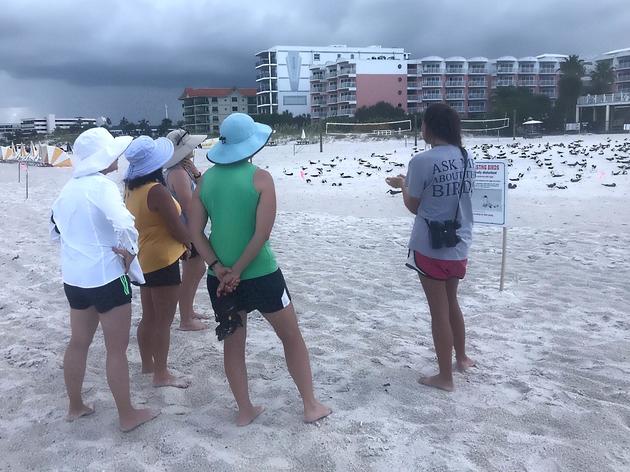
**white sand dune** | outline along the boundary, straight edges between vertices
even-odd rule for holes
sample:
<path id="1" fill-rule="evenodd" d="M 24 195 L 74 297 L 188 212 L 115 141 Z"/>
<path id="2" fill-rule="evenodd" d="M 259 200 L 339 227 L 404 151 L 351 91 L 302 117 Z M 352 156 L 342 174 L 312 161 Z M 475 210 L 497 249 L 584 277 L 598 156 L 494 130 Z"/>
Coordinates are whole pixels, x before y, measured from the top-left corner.
<path id="1" fill-rule="evenodd" d="M 403 141 L 327 142 L 321 155 L 317 145 L 302 147 L 294 157 L 291 145 L 265 149 L 255 161 L 275 174 L 280 209 L 272 241 L 289 286 L 311 354 L 317 393 L 334 408 L 334 415 L 315 426 L 301 423 L 301 402 L 285 367 L 281 345 L 261 315 L 252 315 L 249 332 L 248 363 L 253 399 L 268 409 L 250 428 L 233 427 L 235 406 L 222 370 L 222 348 L 212 331 L 188 334 L 173 330 L 170 353 L 174 368 L 194 378 L 189 390 L 153 389 L 141 373 L 134 326 L 129 349 L 133 398 L 164 410 L 160 418 L 126 435 L 116 429 L 116 411 L 105 380 L 103 335 L 97 333 L 89 356 L 85 384 L 85 399 L 96 402 L 97 414 L 71 424 L 63 422 L 66 400 L 61 364 L 69 334 L 68 309 L 60 280 L 57 249 L 46 241 L 49 207 L 71 172 L 67 169 L 31 168 L 29 200 L 25 201 L 14 165 L 0 165 L 2 223 L 0 319 L 0 470 L 215 471 L 249 470 L 363 471 L 367 470 L 470 471 L 627 471 L 630 463 L 630 266 L 630 177 L 621 173 L 610 148 L 587 157 L 560 155 L 556 146 L 544 155 L 567 178 L 553 178 L 546 164 L 539 168 L 534 159 L 509 155 L 511 140 L 469 140 L 468 148 L 493 143 L 487 154 L 495 157 L 503 148 L 513 160 L 510 177 L 526 174 L 509 193 L 510 217 L 506 290 L 498 293 L 501 232 L 492 228 L 476 226 L 467 279 L 462 283 L 461 302 L 467 321 L 469 350 L 479 367 L 455 377 L 457 390 L 452 395 L 419 386 L 416 378 L 435 369 L 428 310 L 417 278 L 403 266 L 412 219 L 405 212 L 399 196 L 386 195 L 385 175 L 405 170 L 390 163 L 407 163 L 412 151 Z M 587 159 L 580 183 L 570 183 L 567 164 Z M 521 141 L 519 147 L 548 143 L 570 143 L 577 136 Z M 337 156 L 337 167 L 320 177 L 299 176 L 303 166 L 309 176 Z M 209 312 L 209 299 L 202 283 L 197 299 L 198 310 Z M 587 136 L 583 148 L 607 143 L 607 136 Z M 359 159 L 381 164 L 369 178 Z M 140 318 L 139 293 L 134 294 L 134 325 Z M 566 184 L 566 191 L 546 188 L 553 181 Z M 612 144 L 623 145 L 625 136 L 611 136 Z M 341 171 L 355 178 L 341 179 Z"/>

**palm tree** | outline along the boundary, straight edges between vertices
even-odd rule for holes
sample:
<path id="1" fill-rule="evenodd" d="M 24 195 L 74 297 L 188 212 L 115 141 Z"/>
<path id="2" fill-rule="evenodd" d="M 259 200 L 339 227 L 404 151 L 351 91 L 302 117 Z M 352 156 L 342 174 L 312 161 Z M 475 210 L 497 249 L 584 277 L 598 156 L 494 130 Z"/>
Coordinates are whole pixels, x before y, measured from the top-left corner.
<path id="1" fill-rule="evenodd" d="M 603 94 L 612 92 L 612 87 L 614 80 L 614 71 L 612 67 L 612 61 L 607 60 L 597 62 L 595 70 L 592 71 L 590 75 L 592 81 L 591 84 L 591 93 L 596 94 Z"/>
<path id="2" fill-rule="evenodd" d="M 578 97 L 580 96 L 583 88 L 582 78 L 585 74 L 584 60 L 579 59 L 579 55 L 570 55 L 560 66 L 561 75 L 559 82 L 558 98 L 556 105 L 563 119 L 570 120 L 574 113 Z"/>

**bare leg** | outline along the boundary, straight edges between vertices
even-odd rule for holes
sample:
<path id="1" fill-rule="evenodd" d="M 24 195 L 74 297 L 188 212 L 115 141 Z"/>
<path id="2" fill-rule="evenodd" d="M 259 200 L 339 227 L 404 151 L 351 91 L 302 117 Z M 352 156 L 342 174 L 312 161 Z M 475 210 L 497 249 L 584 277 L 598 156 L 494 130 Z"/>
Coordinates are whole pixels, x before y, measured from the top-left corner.
<path id="1" fill-rule="evenodd" d="M 281 311 L 270 314 L 265 314 L 265 318 L 269 321 L 283 344 L 285 358 L 289 372 L 297 387 L 304 403 L 304 422 L 314 422 L 331 414 L 331 409 L 317 401 L 314 395 L 309 355 L 298 325 L 293 305 L 292 303 Z"/>
<path id="2" fill-rule="evenodd" d="M 107 353 L 106 367 L 108 384 L 115 400 L 119 414 L 120 428 L 124 431 L 129 431 L 156 417 L 160 412 L 149 409 L 136 409 L 132 407 L 130 397 L 128 363 L 126 353 L 128 345 L 131 320 L 131 304 L 126 304 L 99 315 L 103 331 Z"/>
<path id="3" fill-rule="evenodd" d="M 193 309 L 194 300 L 199 284 L 206 270 L 205 264 L 202 257 L 198 256 L 182 262 L 182 281 L 179 301 L 180 321 L 179 329 L 185 331 L 194 331 L 208 329 L 207 325 L 195 318 L 194 307 Z"/>
<path id="4" fill-rule="evenodd" d="M 446 281 L 446 287 L 449 304 L 449 318 L 453 335 L 455 353 L 456 357 L 456 363 L 458 370 L 463 371 L 475 365 L 474 361 L 466 355 L 465 346 L 465 324 L 462 312 L 458 302 L 457 293 L 459 279 L 453 278 Z"/>
<path id="5" fill-rule="evenodd" d="M 265 410 L 262 406 L 254 406 L 251 402 L 249 395 L 248 387 L 247 370 L 245 360 L 245 350 L 247 331 L 247 314 L 243 312 L 240 313 L 243 322 L 243 326 L 236 329 L 234 333 L 225 338 L 224 343 L 224 367 L 230 388 L 235 398 L 239 410 L 237 421 L 237 426 L 245 426 L 249 424 Z"/>
<path id="6" fill-rule="evenodd" d="M 148 289 L 152 298 L 155 318 L 155 329 L 153 333 L 153 352 L 154 366 L 153 385 L 156 387 L 171 386 L 181 388 L 186 388 L 190 385 L 187 380 L 175 377 L 168 370 L 167 362 L 170 345 L 170 330 L 174 317 L 179 297 L 180 287 L 179 285 L 154 287 Z"/>
<path id="7" fill-rule="evenodd" d="M 93 407 L 88 406 L 83 403 L 81 392 L 85 373 L 88 350 L 98 325 L 98 315 L 94 307 L 83 310 L 79 310 L 71 309 L 70 313 L 71 323 L 71 337 L 64 356 L 64 378 L 69 399 L 69 407 L 66 421 L 74 421 L 80 417 L 89 415 L 95 412 Z"/>
<path id="8" fill-rule="evenodd" d="M 153 342 L 155 327 L 155 312 L 151 295 L 150 288 L 146 287 L 141 287 L 142 318 L 137 329 L 137 338 L 142 364 L 142 373 L 153 373 L 154 369 L 154 362 L 153 353 L 154 351 Z"/>
<path id="9" fill-rule="evenodd" d="M 432 323 L 432 332 L 439 368 L 439 374 L 431 377 L 426 377 L 419 380 L 422 384 L 451 392 L 454 388 L 452 374 L 452 365 L 453 335 L 451 329 L 449 318 L 449 308 L 448 299 L 445 282 L 431 279 L 421 276 L 421 282 L 426 295 L 430 310 Z"/>

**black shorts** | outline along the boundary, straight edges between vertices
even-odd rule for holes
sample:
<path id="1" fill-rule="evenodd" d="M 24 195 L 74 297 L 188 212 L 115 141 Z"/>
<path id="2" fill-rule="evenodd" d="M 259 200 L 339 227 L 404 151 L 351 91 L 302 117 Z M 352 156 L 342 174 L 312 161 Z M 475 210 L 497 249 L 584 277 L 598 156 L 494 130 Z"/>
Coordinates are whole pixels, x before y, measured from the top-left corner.
<path id="1" fill-rule="evenodd" d="M 154 287 L 167 286 L 180 285 L 181 283 L 179 260 L 176 260 L 174 263 L 168 266 L 149 273 L 144 273 L 145 283 L 142 287 Z"/>
<path id="2" fill-rule="evenodd" d="M 72 309 L 80 310 L 84 310 L 94 306 L 98 313 L 105 313 L 116 307 L 131 303 L 132 296 L 131 285 L 128 276 L 124 275 L 103 286 L 94 288 L 83 288 L 69 285 L 64 283 L 64 289 L 66 297 Z"/>
<path id="3" fill-rule="evenodd" d="M 264 314 L 270 314 L 280 311 L 288 306 L 291 301 L 291 297 L 281 270 L 279 269 L 271 274 L 248 280 L 242 280 L 233 293 L 238 311 L 243 311 L 247 313 L 256 310 Z M 207 280 L 207 287 L 213 308 L 216 312 L 217 306 L 217 296 L 216 292 L 219 285 L 218 279 L 214 276 L 208 275 Z"/>

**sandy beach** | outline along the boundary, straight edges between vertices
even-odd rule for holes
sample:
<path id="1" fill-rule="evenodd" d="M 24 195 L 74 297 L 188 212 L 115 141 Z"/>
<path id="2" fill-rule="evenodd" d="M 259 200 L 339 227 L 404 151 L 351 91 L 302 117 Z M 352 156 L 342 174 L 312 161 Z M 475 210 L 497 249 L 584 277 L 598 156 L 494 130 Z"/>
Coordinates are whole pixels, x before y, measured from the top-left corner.
<path id="1" fill-rule="evenodd" d="M 413 151 L 413 140 L 338 140 L 306 146 L 281 145 L 263 149 L 254 162 L 275 176 L 279 212 L 271 241 L 289 286 L 311 357 L 316 392 L 335 412 L 315 425 L 302 424 L 300 400 L 284 364 L 282 347 L 268 324 L 258 313 L 250 315 L 247 355 L 252 399 L 268 409 L 248 428 L 235 427 L 235 404 L 223 373 L 222 348 L 212 329 L 202 332 L 180 332 L 173 325 L 170 360 L 176 370 L 193 378 L 190 389 L 154 389 L 141 373 L 135 330 L 141 314 L 139 291 L 135 289 L 129 356 L 133 400 L 162 409 L 161 417 L 126 435 L 118 430 L 116 410 L 105 379 L 105 349 L 99 328 L 90 352 L 84 387 L 85 399 L 96 404 L 96 414 L 71 424 L 63 421 L 67 406 L 62 367 L 63 353 L 70 334 L 68 308 L 60 277 L 58 249 L 48 242 L 49 207 L 71 174 L 71 169 L 29 168 L 29 200 L 24 199 L 24 181 L 17 183 L 17 164 L 0 164 L 1 201 L 0 293 L 0 471 L 437 471 L 620 472 L 630 470 L 630 176 L 623 167 L 630 154 L 628 135 L 590 135 L 521 140 L 486 138 L 468 139 L 466 145 L 478 159 L 497 156 L 512 160 L 510 175 L 518 186 L 509 192 L 509 232 L 505 291 L 498 292 L 501 255 L 501 229 L 476 225 L 467 276 L 461 287 L 461 303 L 467 323 L 469 353 L 478 367 L 455 377 L 456 391 L 450 394 L 420 386 L 416 378 L 436 370 L 428 308 L 417 277 L 404 265 L 413 218 L 404 208 L 399 195 L 388 195 L 384 177 L 404 171 Z M 196 299 L 197 311 L 212 315 L 203 280 Z"/>

